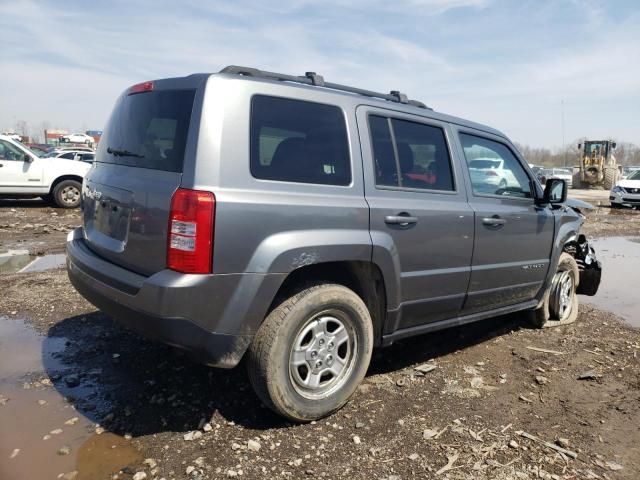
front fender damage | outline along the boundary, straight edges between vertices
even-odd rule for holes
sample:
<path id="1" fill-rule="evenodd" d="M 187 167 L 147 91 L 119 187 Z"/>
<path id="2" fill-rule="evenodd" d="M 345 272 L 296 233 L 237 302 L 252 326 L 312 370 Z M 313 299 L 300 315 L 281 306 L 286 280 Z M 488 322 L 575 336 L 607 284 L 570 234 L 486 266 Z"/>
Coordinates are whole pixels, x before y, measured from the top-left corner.
<path id="1" fill-rule="evenodd" d="M 580 277 L 578 286 L 576 293 L 589 296 L 593 296 L 597 293 L 601 280 L 602 266 L 600 261 L 596 257 L 594 248 L 588 242 L 584 234 L 580 234 L 576 240 L 568 243 L 563 249 L 574 257 L 578 265 Z"/>

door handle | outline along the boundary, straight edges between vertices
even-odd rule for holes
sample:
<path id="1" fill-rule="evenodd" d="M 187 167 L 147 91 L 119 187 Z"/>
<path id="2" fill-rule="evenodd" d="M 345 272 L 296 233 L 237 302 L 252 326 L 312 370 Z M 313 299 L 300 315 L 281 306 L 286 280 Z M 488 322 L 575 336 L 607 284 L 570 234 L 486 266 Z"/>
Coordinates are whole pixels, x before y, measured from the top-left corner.
<path id="1" fill-rule="evenodd" d="M 414 217 L 407 214 L 399 214 L 392 216 L 385 216 L 384 220 L 386 224 L 395 225 L 399 225 L 404 226 L 411 225 L 417 223 L 418 219 L 417 217 Z"/>
<path id="2" fill-rule="evenodd" d="M 505 225 L 507 220 L 500 218 L 496 215 L 497 216 L 483 218 L 482 221 L 483 225 L 490 227 L 499 228 Z"/>

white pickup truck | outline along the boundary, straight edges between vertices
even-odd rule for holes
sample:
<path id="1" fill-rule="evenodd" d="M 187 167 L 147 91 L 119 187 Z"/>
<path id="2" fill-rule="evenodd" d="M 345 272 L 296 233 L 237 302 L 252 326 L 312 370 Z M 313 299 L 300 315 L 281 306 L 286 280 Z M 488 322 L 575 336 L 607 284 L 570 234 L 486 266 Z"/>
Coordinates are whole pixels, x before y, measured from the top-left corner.
<path id="1" fill-rule="evenodd" d="M 46 200 L 54 203 L 61 208 L 74 208 L 79 206 L 83 178 L 92 166 L 85 162 L 60 158 L 40 158 L 23 145 L 7 136 L 0 135 L 0 197 L 17 198 L 26 198 L 41 197 Z"/>

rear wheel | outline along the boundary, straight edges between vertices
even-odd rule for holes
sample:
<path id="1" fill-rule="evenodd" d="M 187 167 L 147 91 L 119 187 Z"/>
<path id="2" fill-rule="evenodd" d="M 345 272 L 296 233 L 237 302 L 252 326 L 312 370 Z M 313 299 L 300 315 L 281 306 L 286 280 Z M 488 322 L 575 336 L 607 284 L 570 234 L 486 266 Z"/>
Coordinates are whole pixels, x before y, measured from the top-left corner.
<path id="1" fill-rule="evenodd" d="M 605 167 L 604 172 L 604 190 L 611 190 L 615 185 L 617 181 L 618 170 L 614 167 Z"/>
<path id="2" fill-rule="evenodd" d="M 57 184 L 53 190 L 53 198 L 56 205 L 61 208 L 75 208 L 80 205 L 81 189 L 81 183 L 75 180 L 63 180 Z"/>
<path id="3" fill-rule="evenodd" d="M 544 299 L 541 306 L 534 310 L 529 312 L 529 320 L 532 325 L 538 328 L 543 328 L 569 324 L 576 321 L 578 313 L 578 298 L 576 292 L 579 281 L 579 271 L 578 266 L 574 258 L 567 253 L 562 253 L 555 273 L 550 286 L 545 294 Z"/>
<path id="4" fill-rule="evenodd" d="M 346 403 L 364 377 L 369 364 L 373 343 L 373 330 L 370 315 L 365 304 L 352 290 L 338 284 L 318 284 L 305 289 L 284 301 L 266 317 L 249 349 L 247 367 L 252 386 L 263 403 L 276 412 L 294 421 L 311 421 L 333 413 Z"/>

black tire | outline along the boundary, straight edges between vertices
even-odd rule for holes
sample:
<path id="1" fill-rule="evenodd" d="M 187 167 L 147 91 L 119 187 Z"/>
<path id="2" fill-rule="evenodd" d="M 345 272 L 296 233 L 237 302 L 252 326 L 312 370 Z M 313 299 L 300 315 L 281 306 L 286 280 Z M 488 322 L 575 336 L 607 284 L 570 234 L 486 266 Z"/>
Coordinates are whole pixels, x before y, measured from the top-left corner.
<path id="1" fill-rule="evenodd" d="M 263 403 L 277 413 L 297 422 L 312 421 L 326 416 L 340 409 L 350 398 L 364 377 L 370 362 L 373 344 L 373 329 L 370 314 L 362 299 L 351 290 L 339 284 L 315 284 L 286 299 L 269 314 L 258 331 L 248 351 L 247 366 L 250 381 L 256 393 Z M 327 372 L 331 364 L 329 348 L 334 349 L 335 361 L 339 356 L 342 362 L 335 362 L 338 366 L 343 362 L 340 351 L 345 343 L 338 345 L 338 334 L 327 333 L 327 338 L 323 332 L 329 332 L 330 321 L 327 317 L 343 323 L 344 332 L 349 338 L 343 366 L 340 374 L 332 379 L 321 381 L 326 376 L 334 373 L 313 373 L 314 368 L 319 372 Z M 306 391 L 300 380 L 306 373 L 307 378 L 315 377 L 320 379 L 319 385 Z M 299 366 L 293 367 L 297 354 L 306 357 Z M 321 368 L 317 366 L 317 361 L 326 363 Z M 310 339 L 306 345 L 305 340 L 310 334 Z M 300 349 L 294 348 L 300 342 Z M 334 332 L 343 332 L 339 328 Z"/>
<path id="2" fill-rule="evenodd" d="M 610 205 L 611 208 L 614 209 L 620 209 L 624 206 L 621 204 L 611 202 Z"/>
<path id="3" fill-rule="evenodd" d="M 63 180 L 55 186 L 52 193 L 55 204 L 61 208 L 75 208 L 80 205 L 81 183 L 75 180 Z"/>
<path id="4" fill-rule="evenodd" d="M 617 182 L 618 170 L 614 167 L 605 167 L 604 170 L 604 186 L 603 184 L 605 190 L 611 190 Z"/>
<path id="5" fill-rule="evenodd" d="M 579 271 L 578 266 L 574 258 L 567 253 L 563 252 L 560 257 L 556 271 L 551 284 L 545 293 L 543 301 L 541 305 L 533 311 L 527 312 L 529 323 L 536 328 L 544 328 L 571 324 L 577 319 L 578 311 L 578 298 L 576 292 L 579 282 Z M 572 284 L 570 290 L 570 300 L 567 309 L 564 314 L 559 314 L 558 301 L 562 281 L 565 275 L 570 276 Z"/>

